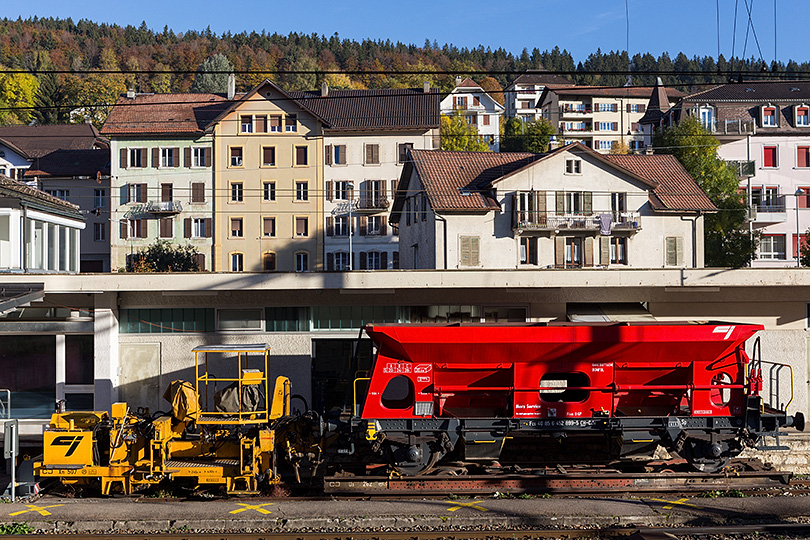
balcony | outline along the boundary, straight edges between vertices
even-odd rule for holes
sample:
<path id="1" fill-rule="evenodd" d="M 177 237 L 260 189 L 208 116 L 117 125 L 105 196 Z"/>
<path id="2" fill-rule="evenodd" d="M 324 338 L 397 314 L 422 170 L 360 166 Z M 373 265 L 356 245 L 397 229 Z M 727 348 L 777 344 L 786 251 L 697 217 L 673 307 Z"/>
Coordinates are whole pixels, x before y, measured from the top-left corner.
<path id="1" fill-rule="evenodd" d="M 564 118 L 582 118 L 588 115 L 593 115 L 593 110 L 590 105 L 578 104 L 565 104 L 561 106 L 561 116 Z"/>
<path id="2" fill-rule="evenodd" d="M 756 123 L 752 120 L 714 120 L 708 123 L 704 123 L 705 127 L 709 128 L 714 135 L 737 135 L 741 136 L 748 135 L 752 135 L 756 133 Z"/>
<path id="3" fill-rule="evenodd" d="M 755 222 L 760 223 L 779 223 L 787 221 L 787 215 L 786 204 L 784 195 L 779 195 L 764 203 L 756 203 L 752 205 L 752 216 Z"/>
<path id="4" fill-rule="evenodd" d="M 374 214 L 385 211 L 389 208 L 390 202 L 387 197 L 374 195 L 366 195 L 368 196 L 363 196 L 357 201 L 356 212 L 359 214 Z"/>
<path id="5" fill-rule="evenodd" d="M 590 122 L 560 122 L 559 129 L 560 133 L 581 133 L 588 132 L 592 131 L 592 126 Z"/>
<path id="6" fill-rule="evenodd" d="M 178 201 L 149 201 L 146 205 L 145 212 L 151 214 L 165 216 L 178 214 L 182 212 L 182 204 Z"/>
<path id="7" fill-rule="evenodd" d="M 755 161 L 751 160 L 728 160 L 727 163 L 734 168 L 737 172 L 738 177 L 743 178 L 747 178 L 755 176 L 756 172 Z"/>
<path id="8" fill-rule="evenodd" d="M 640 214 L 636 212 L 613 213 L 609 212 L 601 213 L 593 213 L 588 215 L 580 214 L 559 214 L 551 212 L 541 212 L 514 210 L 513 215 L 513 229 L 521 231 L 542 231 L 577 230 L 598 232 L 602 230 L 602 215 L 610 215 L 610 230 L 635 232 L 641 230 Z"/>

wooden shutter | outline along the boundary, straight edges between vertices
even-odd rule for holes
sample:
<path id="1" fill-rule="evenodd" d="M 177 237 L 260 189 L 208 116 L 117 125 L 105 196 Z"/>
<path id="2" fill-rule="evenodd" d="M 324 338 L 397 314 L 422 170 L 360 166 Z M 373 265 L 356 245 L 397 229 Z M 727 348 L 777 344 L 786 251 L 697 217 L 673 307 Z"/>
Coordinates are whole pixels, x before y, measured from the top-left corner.
<path id="1" fill-rule="evenodd" d="M 810 166 L 810 146 L 799 146 L 797 149 L 797 167 L 804 168 Z"/>
<path id="2" fill-rule="evenodd" d="M 327 253 L 326 259 L 327 265 L 327 271 L 333 271 L 335 270 L 334 265 L 334 253 L 329 252 L 331 253 Z"/>
<path id="3" fill-rule="evenodd" d="M 281 129 L 281 117 L 276 115 L 277 116 L 271 116 L 269 120 L 269 123 L 271 131 L 276 132 L 280 131 Z"/>
<path id="4" fill-rule="evenodd" d="M 145 184 L 138 184 L 139 200 L 138 202 L 146 202 L 148 194 L 147 193 L 147 185 Z"/>
<path id="5" fill-rule="evenodd" d="M 144 219 L 139 219 L 138 222 L 138 237 L 141 238 L 147 238 L 148 226 L 148 221 Z"/>
<path id="6" fill-rule="evenodd" d="M 325 165 L 331 165 L 333 164 L 332 157 L 332 153 L 333 149 L 332 145 L 326 145 L 325 148 L 325 156 L 324 154 L 325 161 Z"/>
<path id="7" fill-rule="evenodd" d="M 385 237 L 388 233 L 387 228 L 387 219 L 383 216 L 381 220 L 380 231 L 380 235 Z"/>
<path id="8" fill-rule="evenodd" d="M 592 125 L 592 130 L 595 131 L 599 131 L 600 129 L 600 123 L 596 121 L 594 121 Z"/>
<path id="9" fill-rule="evenodd" d="M 173 167 L 178 168 L 180 167 L 180 148 L 178 147 L 174 147 L 176 148 L 172 148 L 173 162 Z"/>
<path id="10" fill-rule="evenodd" d="M 631 112 L 631 104 L 628 103 L 626 106 L 626 112 L 629 113 Z"/>
<path id="11" fill-rule="evenodd" d="M 367 269 L 367 253 L 365 252 L 360 252 L 360 269 L 363 270 Z"/>
<path id="12" fill-rule="evenodd" d="M 765 146 L 763 150 L 764 154 L 763 158 L 763 167 L 775 167 L 777 162 L 777 152 L 776 154 L 777 147 L 773 146 Z"/>
<path id="13" fill-rule="evenodd" d="M 171 202 L 173 193 L 173 185 L 169 183 L 162 183 L 161 186 L 161 202 Z"/>
<path id="14" fill-rule="evenodd" d="M 383 270 L 387 269 L 388 264 L 387 257 L 387 252 L 381 252 L 380 257 L 380 269 L 384 269 Z"/>
<path id="15" fill-rule="evenodd" d="M 156 147 L 157 148 L 152 148 L 152 167 L 154 168 L 158 168 L 160 163 L 160 149 Z"/>
<path id="16" fill-rule="evenodd" d="M 584 192 L 584 214 L 589 215 L 593 213 L 593 196 L 592 192 Z"/>
<path id="17" fill-rule="evenodd" d="M 211 238 L 212 236 L 212 218 L 206 218 L 204 224 L 205 222 L 205 237 L 207 238 Z"/>
<path id="18" fill-rule="evenodd" d="M 205 255 L 200 253 L 198 253 L 194 255 L 194 259 L 197 264 L 199 272 L 200 271 L 204 271 L 205 269 Z"/>
<path id="19" fill-rule="evenodd" d="M 392 268 L 395 269 L 399 269 L 399 252 L 395 250 L 392 254 Z"/>
<path id="20" fill-rule="evenodd" d="M 140 166 L 142 167 L 146 167 L 147 165 L 147 152 L 146 148 L 140 148 L 138 150 L 140 161 Z"/>
<path id="21" fill-rule="evenodd" d="M 375 182 L 379 188 L 380 196 L 382 198 L 386 198 L 387 196 L 387 189 L 386 182 L 383 180 L 378 180 L 380 181 L 375 181 Z"/>
<path id="22" fill-rule="evenodd" d="M 601 236 L 600 239 L 600 264 L 604 266 L 609 266 L 610 262 L 610 242 L 611 238 L 608 236 Z"/>
<path id="23" fill-rule="evenodd" d="M 681 266 L 683 263 L 683 241 L 682 237 L 666 237 L 666 266 Z"/>
<path id="24" fill-rule="evenodd" d="M 646 110 L 646 105 L 644 104 L 640 104 L 638 107 L 638 112 L 640 113 L 644 113 Z"/>
<path id="25" fill-rule="evenodd" d="M 555 191 L 555 200 L 556 214 L 560 215 L 564 214 L 565 208 L 565 193 L 562 191 Z"/>
<path id="26" fill-rule="evenodd" d="M 192 236 L 192 219 L 190 218 L 185 218 L 184 221 L 184 238 L 191 238 Z"/>
<path id="27" fill-rule="evenodd" d="M 334 197 L 333 194 L 333 181 L 329 180 L 330 181 L 326 181 L 326 198 L 328 201 L 332 201 Z"/>
<path id="28" fill-rule="evenodd" d="M 171 217 L 160 218 L 160 229 L 159 234 L 161 238 L 169 238 L 173 237 L 173 221 Z"/>
<path id="29" fill-rule="evenodd" d="M 612 125 L 612 129 L 613 131 L 617 131 L 618 129 L 618 122 L 613 122 Z"/>
<path id="30" fill-rule="evenodd" d="M 123 239 L 127 239 L 128 237 L 128 227 L 129 223 L 128 220 L 124 220 L 120 222 L 120 238 Z"/>
<path id="31" fill-rule="evenodd" d="M 121 148 L 119 152 L 119 167 L 122 168 L 126 169 L 128 166 L 128 149 L 126 148 Z"/>
<path id="32" fill-rule="evenodd" d="M 184 166 L 188 168 L 192 166 L 192 150 L 190 147 L 186 147 L 185 149 L 184 147 Z"/>
<path id="33" fill-rule="evenodd" d="M 267 133 L 267 117 L 262 115 L 263 116 L 256 116 L 255 121 L 256 119 L 256 133 Z"/>
<path id="34" fill-rule="evenodd" d="M 635 122 L 631 123 L 631 130 L 632 132 L 636 132 L 639 131 L 639 124 L 638 122 Z"/>
<path id="35" fill-rule="evenodd" d="M 192 183 L 191 202 L 196 203 L 200 203 L 205 201 L 205 183 Z"/>
<path id="36" fill-rule="evenodd" d="M 614 112 L 618 112 L 618 104 L 614 103 L 613 103 L 611 107 L 611 111 Z"/>
<path id="37" fill-rule="evenodd" d="M 326 219 L 326 232 L 327 236 L 333 236 L 334 234 L 334 218 L 330 216 L 329 215 Z"/>
<path id="38" fill-rule="evenodd" d="M 395 180 L 391 180 L 391 198 L 393 199 L 396 197 L 398 180 L 394 179 Z"/>
<path id="39" fill-rule="evenodd" d="M 206 148 L 204 149 L 205 161 L 205 167 L 211 167 L 212 163 L 212 149 Z"/>
<path id="40" fill-rule="evenodd" d="M 360 216 L 359 223 L 360 229 L 360 233 L 359 231 L 360 236 L 366 236 L 367 234 L 367 229 L 368 217 L 366 216 Z"/>
<path id="41" fill-rule="evenodd" d="M 584 255 L 583 259 L 585 267 L 592 267 L 594 264 L 594 237 L 586 237 L 584 240 Z"/>
<path id="42" fill-rule="evenodd" d="M 559 236 L 554 237 L 555 257 L 555 267 L 560 268 L 565 268 L 565 237 Z"/>

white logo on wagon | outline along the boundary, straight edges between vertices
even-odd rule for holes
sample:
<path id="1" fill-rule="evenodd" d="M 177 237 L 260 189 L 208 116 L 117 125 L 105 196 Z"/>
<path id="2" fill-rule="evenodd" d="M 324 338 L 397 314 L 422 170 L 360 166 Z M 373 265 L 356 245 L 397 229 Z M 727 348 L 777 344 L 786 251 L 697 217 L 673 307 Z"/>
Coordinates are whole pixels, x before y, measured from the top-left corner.
<path id="1" fill-rule="evenodd" d="M 427 376 L 421 376 L 417 377 L 417 382 L 422 383 L 429 383 L 431 380 L 431 378 Z"/>
<path id="2" fill-rule="evenodd" d="M 406 374 L 411 373 L 411 363 L 387 363 L 383 369 L 383 373 L 390 374 Z"/>
<path id="3" fill-rule="evenodd" d="M 414 373 L 430 373 L 432 370 L 432 364 L 419 364 L 414 367 Z"/>
<path id="4" fill-rule="evenodd" d="M 728 326 L 716 326 L 712 332 L 713 333 L 725 333 L 724 340 L 728 340 L 736 327 L 735 325 L 730 325 Z"/>

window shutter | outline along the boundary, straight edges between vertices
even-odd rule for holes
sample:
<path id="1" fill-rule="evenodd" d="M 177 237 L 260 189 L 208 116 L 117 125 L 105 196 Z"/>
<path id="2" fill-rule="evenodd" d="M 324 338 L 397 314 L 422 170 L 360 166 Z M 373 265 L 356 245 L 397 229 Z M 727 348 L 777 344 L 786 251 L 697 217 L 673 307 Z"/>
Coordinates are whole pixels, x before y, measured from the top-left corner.
<path id="1" fill-rule="evenodd" d="M 600 264 L 607 267 L 610 263 L 610 242 L 611 238 L 608 236 L 600 236 Z"/>
<path id="2" fill-rule="evenodd" d="M 764 152 L 763 167 L 776 167 L 777 159 L 777 147 L 773 146 L 765 146 L 763 152 Z"/>
<path id="3" fill-rule="evenodd" d="M 332 165 L 332 145 L 326 145 L 325 148 L 325 156 L 324 154 L 325 161 L 325 165 Z"/>
<path id="4" fill-rule="evenodd" d="M 367 269 L 367 253 L 365 252 L 360 252 L 360 269 L 363 270 Z"/>
<path id="5" fill-rule="evenodd" d="M 180 167 L 180 147 L 178 147 L 172 148 L 173 163 L 173 167 L 178 168 Z"/>
<path id="6" fill-rule="evenodd" d="M 327 236 L 333 236 L 334 234 L 334 219 L 332 216 L 328 216 L 326 220 L 326 232 Z"/>
<path id="7" fill-rule="evenodd" d="M 119 204 L 123 205 L 129 203 L 129 184 L 125 184 L 119 187 L 119 196 L 120 202 Z"/>
<path id="8" fill-rule="evenodd" d="M 557 191 L 555 194 L 555 199 L 556 213 L 559 215 L 564 214 L 565 206 L 565 194 L 561 191 Z"/>
<path id="9" fill-rule="evenodd" d="M 256 133 L 267 133 L 267 116 L 256 116 Z"/>
<path id="10" fill-rule="evenodd" d="M 348 189 L 348 196 L 350 201 L 352 201 L 354 198 L 354 185 L 352 184 Z"/>
<path id="11" fill-rule="evenodd" d="M 387 269 L 388 265 L 387 256 L 388 256 L 387 252 L 381 252 L 380 257 L 380 269 L 384 269 L 383 270 Z"/>
<path id="12" fill-rule="evenodd" d="M 613 103 L 611 107 L 611 111 L 614 112 L 618 112 L 618 104 L 614 103 Z"/>
<path id="13" fill-rule="evenodd" d="M 644 104 L 640 104 L 638 107 L 638 112 L 640 113 L 644 113 L 646 110 L 646 105 Z"/>
<path id="14" fill-rule="evenodd" d="M 128 149 L 126 148 L 121 148 L 119 152 L 119 164 L 120 168 L 122 168 L 126 169 L 128 166 Z"/>
<path id="15" fill-rule="evenodd" d="M 379 187 L 380 195 L 380 197 L 385 198 L 387 197 L 387 188 L 386 183 L 384 180 L 375 181 Z"/>
<path id="16" fill-rule="evenodd" d="M 554 237 L 555 255 L 555 267 L 560 268 L 565 268 L 565 237 L 559 236 Z"/>
<path id="17" fill-rule="evenodd" d="M 148 225 L 148 221 L 147 221 L 143 219 L 139 219 L 138 236 L 140 238 L 147 238 Z"/>
<path id="18" fill-rule="evenodd" d="M 387 220 L 384 216 L 381 220 L 380 229 L 380 235 L 385 236 L 388 234 L 387 229 Z"/>
<path id="19" fill-rule="evenodd" d="M 613 131 L 617 131 L 618 129 L 618 122 L 613 122 L 612 125 L 612 129 Z"/>
<path id="20" fill-rule="evenodd" d="M 635 122 L 631 123 L 631 130 L 632 132 L 636 132 L 639 130 L 638 125 L 639 127 L 639 123 L 638 122 Z"/>
<path id="21" fill-rule="evenodd" d="M 593 131 L 599 131 L 600 129 L 600 123 L 598 122 L 593 122 L 593 126 L 592 127 Z M 594 145 L 595 146 L 596 146 L 595 142 Z"/>
<path id="22" fill-rule="evenodd" d="M 172 188 L 172 184 L 163 183 L 161 186 L 161 202 L 171 202 L 173 189 Z"/>
<path id="23" fill-rule="evenodd" d="M 138 202 L 146 202 L 147 200 L 147 185 L 145 184 L 138 184 L 139 200 Z"/>
<path id="24" fill-rule="evenodd" d="M 159 148 L 152 148 L 152 167 L 155 168 L 159 168 L 160 150 Z"/>
<path id="25" fill-rule="evenodd" d="M 808 167 L 810 164 L 807 162 L 810 161 L 810 146 L 799 146 L 797 149 L 797 167 L 804 168 Z"/>
<path id="26" fill-rule="evenodd" d="M 206 218 L 205 221 L 205 237 L 207 238 L 211 238 L 212 236 L 212 218 Z"/>
<path id="27" fill-rule="evenodd" d="M 397 188 L 397 184 L 398 180 L 394 179 L 395 180 L 391 180 L 391 197 L 392 199 L 396 197 Z"/>
<path id="28" fill-rule="evenodd" d="M 170 238 L 173 236 L 172 223 L 172 217 L 160 218 L 160 229 L 159 233 L 161 238 Z"/>
<path id="29" fill-rule="evenodd" d="M 584 214 L 589 215 L 593 213 L 593 203 L 592 205 L 593 196 L 592 192 L 584 192 Z"/>
<path id="30" fill-rule="evenodd" d="M 196 254 L 195 253 L 194 259 L 198 266 L 198 270 L 200 271 L 204 271 L 205 269 L 205 255 L 200 253 Z"/>
<path id="31" fill-rule="evenodd" d="M 212 150 L 207 148 L 204 150 L 205 158 L 205 167 L 211 167 L 212 163 Z"/>
<path id="32" fill-rule="evenodd" d="M 275 223 L 273 218 L 264 218 L 263 221 L 263 232 L 262 230 L 264 236 L 274 236 Z"/>
<path id="33" fill-rule="evenodd" d="M 192 150 L 190 147 L 186 147 L 185 149 L 184 147 L 184 166 L 188 168 L 192 166 Z"/>
<path id="34" fill-rule="evenodd" d="M 147 167 L 147 152 L 146 148 L 139 148 L 138 151 L 141 165 L 139 166 L 143 167 Z"/>
<path id="35" fill-rule="evenodd" d="M 374 146 L 373 144 L 373 153 L 374 163 L 376 164 L 380 163 L 379 150 L 379 145 L 375 144 Z"/>
<path id="36" fill-rule="evenodd" d="M 367 229 L 368 217 L 366 216 L 360 216 L 360 236 L 366 236 L 367 234 Z"/>
<path id="37" fill-rule="evenodd" d="M 480 237 L 471 237 L 470 244 L 470 264 L 473 266 L 480 266 Z"/>
<path id="38" fill-rule="evenodd" d="M 190 218 L 185 218 L 184 221 L 184 238 L 191 238 L 192 234 L 192 219 Z"/>
<path id="39" fill-rule="evenodd" d="M 684 262 L 683 249 L 683 237 L 676 237 L 676 258 L 678 266 L 682 266 Z"/>
<path id="40" fill-rule="evenodd" d="M 327 266 L 326 270 L 329 271 L 333 271 L 335 270 L 334 265 L 334 253 L 329 252 L 331 253 L 327 253 Z"/>
<path id="41" fill-rule="evenodd" d="M 392 268 L 395 269 L 399 269 L 399 252 L 395 250 L 392 254 Z"/>
<path id="42" fill-rule="evenodd" d="M 205 200 L 204 190 L 205 186 L 204 183 L 192 183 L 191 202 L 197 203 L 198 202 L 204 202 Z"/>
<path id="43" fill-rule="evenodd" d="M 631 104 L 628 103 L 626 106 L 626 112 L 629 113 L 631 112 Z"/>
<path id="44" fill-rule="evenodd" d="M 326 198 L 329 202 L 333 200 L 333 182 L 330 180 L 326 182 Z"/>
<path id="45" fill-rule="evenodd" d="M 120 222 L 120 238 L 123 239 L 127 239 L 128 237 L 128 220 L 124 220 Z"/>
<path id="46" fill-rule="evenodd" d="M 594 264 L 594 237 L 586 237 L 584 240 L 584 266 L 588 267 L 592 267 Z"/>

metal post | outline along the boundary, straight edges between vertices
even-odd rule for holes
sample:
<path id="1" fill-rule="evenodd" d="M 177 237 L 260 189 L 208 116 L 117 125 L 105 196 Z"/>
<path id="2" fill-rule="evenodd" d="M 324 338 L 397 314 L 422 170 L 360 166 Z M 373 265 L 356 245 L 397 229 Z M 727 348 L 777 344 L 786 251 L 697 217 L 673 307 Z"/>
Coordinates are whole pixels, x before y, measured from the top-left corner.
<path id="1" fill-rule="evenodd" d="M 12 436 L 11 465 L 11 503 L 15 502 L 16 496 L 16 463 L 17 451 L 16 453 L 17 446 L 16 441 L 18 436 L 17 429 L 17 423 L 15 422 L 11 424 L 10 429 Z"/>
<path id="2" fill-rule="evenodd" d="M 796 207 L 796 231 L 797 229 L 796 248 L 797 251 L 796 256 L 796 266 L 799 267 L 801 266 L 800 255 L 800 234 L 799 211 L 799 197 L 805 194 L 803 188 L 798 188 L 795 193 Z"/>
<path id="3" fill-rule="evenodd" d="M 348 222 L 349 266 L 349 271 L 353 271 L 353 253 L 352 242 L 353 232 L 352 211 L 352 207 L 354 200 L 354 186 L 353 182 L 347 182 L 347 187 L 349 190 L 350 198 L 349 196 L 348 215 Z"/>

